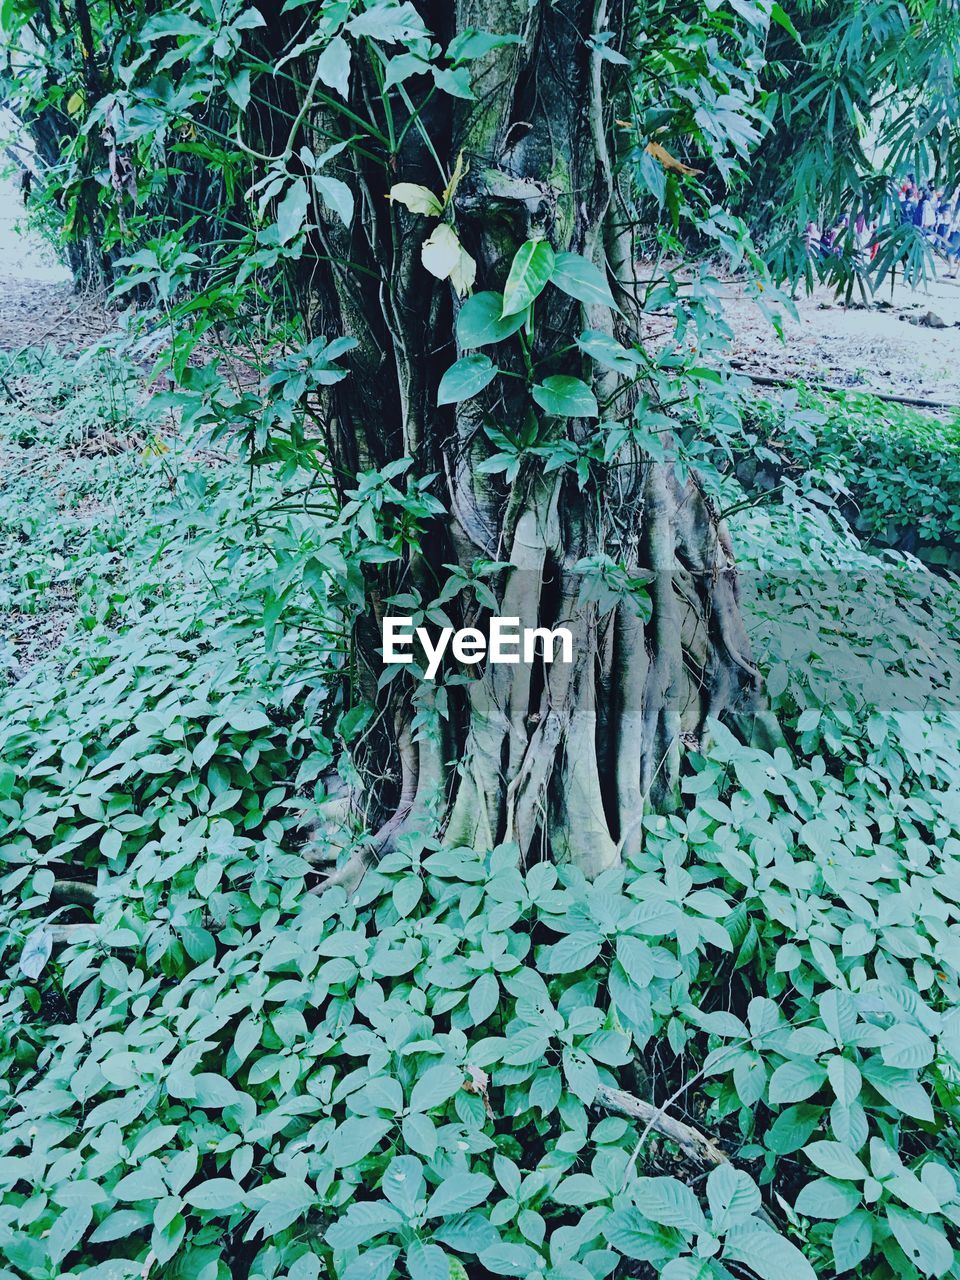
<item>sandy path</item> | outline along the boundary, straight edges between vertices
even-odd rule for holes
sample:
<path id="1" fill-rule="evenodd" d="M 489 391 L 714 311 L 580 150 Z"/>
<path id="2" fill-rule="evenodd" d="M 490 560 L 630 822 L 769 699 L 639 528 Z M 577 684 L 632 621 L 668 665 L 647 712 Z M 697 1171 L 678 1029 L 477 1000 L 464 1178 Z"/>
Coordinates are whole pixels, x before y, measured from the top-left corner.
<path id="1" fill-rule="evenodd" d="M 786 376 L 803 376 L 841 386 L 951 402 L 960 408 L 960 282 L 941 278 L 914 292 L 898 284 L 893 293 L 885 286 L 870 309 L 837 303 L 831 290 L 820 288 L 811 296 L 798 299 L 799 320 L 787 319 L 784 328 L 787 343 L 782 344 L 757 306 L 737 286 L 728 286 L 725 294 L 731 325 L 736 334 L 735 354 L 747 371 Z M 947 327 L 928 327 L 910 323 L 931 313 Z"/>
<path id="2" fill-rule="evenodd" d="M 18 351 L 29 346 L 42 346 L 49 342 L 61 349 L 77 349 L 101 337 L 110 328 L 108 319 L 98 303 L 75 294 L 69 271 L 39 234 L 28 227 L 19 188 L 12 177 L 0 178 L 0 351 Z"/>

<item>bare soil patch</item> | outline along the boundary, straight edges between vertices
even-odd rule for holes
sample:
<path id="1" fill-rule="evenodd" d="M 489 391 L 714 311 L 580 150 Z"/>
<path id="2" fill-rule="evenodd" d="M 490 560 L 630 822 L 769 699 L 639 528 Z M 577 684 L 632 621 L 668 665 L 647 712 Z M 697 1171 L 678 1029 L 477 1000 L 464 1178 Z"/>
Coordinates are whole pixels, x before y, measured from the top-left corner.
<path id="1" fill-rule="evenodd" d="M 915 291 L 898 284 L 892 292 L 887 286 L 868 309 L 856 302 L 846 307 L 825 287 L 795 300 L 800 319 L 785 318 L 783 343 L 742 286 L 727 286 L 728 318 L 736 335 L 734 352 L 744 371 L 776 376 L 805 378 L 847 388 L 949 402 L 960 407 L 960 282 L 942 277 Z"/>
<path id="2" fill-rule="evenodd" d="M 0 351 L 9 353 L 50 344 L 62 351 L 80 350 L 103 337 L 116 324 L 116 316 L 95 296 L 78 294 L 70 283 L 45 281 L 2 275 L 0 279 Z"/>

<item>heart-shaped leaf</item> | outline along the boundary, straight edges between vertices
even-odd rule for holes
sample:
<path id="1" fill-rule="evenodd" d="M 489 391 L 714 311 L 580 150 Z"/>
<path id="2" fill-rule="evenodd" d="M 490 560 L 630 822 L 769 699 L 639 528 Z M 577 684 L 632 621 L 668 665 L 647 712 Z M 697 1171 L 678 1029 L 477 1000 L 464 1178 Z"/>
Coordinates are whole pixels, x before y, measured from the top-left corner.
<path id="1" fill-rule="evenodd" d="M 490 383 L 500 370 L 484 355 L 474 355 L 460 359 L 444 373 L 438 391 L 437 405 L 456 403 L 476 395 Z"/>
<path id="2" fill-rule="evenodd" d="M 524 312 L 542 291 L 550 280 L 555 264 L 555 255 L 551 246 L 544 240 L 532 240 L 524 243 L 517 252 L 512 262 L 504 290 L 502 310 L 502 317 Z"/>

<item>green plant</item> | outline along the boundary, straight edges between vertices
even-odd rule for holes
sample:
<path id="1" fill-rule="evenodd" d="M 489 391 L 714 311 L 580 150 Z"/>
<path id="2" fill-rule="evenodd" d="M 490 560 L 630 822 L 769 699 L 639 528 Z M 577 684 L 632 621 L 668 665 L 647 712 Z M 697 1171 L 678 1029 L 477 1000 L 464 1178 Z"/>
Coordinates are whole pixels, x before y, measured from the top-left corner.
<path id="1" fill-rule="evenodd" d="M 665 255 L 698 235 L 736 267 L 748 262 L 771 314 L 783 308 L 746 231 L 710 184 L 744 176 L 772 105 L 758 78 L 774 24 L 796 40 L 783 9 L 745 3 L 685 15 L 638 4 L 622 20 L 580 0 L 506 7 L 502 30 L 476 31 L 470 10 L 387 2 L 289 5 L 268 24 L 258 8 L 186 0 L 153 14 L 78 5 L 79 57 L 64 13 L 13 3 L 1 20 L 23 43 L 16 103 L 59 125 L 46 194 L 131 288 L 121 353 L 153 349 L 168 386 L 145 405 L 117 400 L 110 468 L 77 459 L 68 484 L 98 486 L 117 518 L 72 525 L 39 478 L 58 435 L 22 406 L 10 413 L 10 435 L 37 448 L 10 498 L 9 522 L 31 537 L 35 497 L 49 514 L 34 566 L 11 568 L 17 592 L 36 605 L 59 582 L 76 611 L 64 640 L 2 702 L 2 1098 L 0 1241 L 13 1276 L 164 1274 L 222 1280 L 511 1275 L 577 1280 L 657 1272 L 671 1280 L 859 1274 L 904 1280 L 956 1270 L 954 840 L 956 598 L 953 584 L 865 552 L 811 485 L 791 485 L 773 510 L 756 509 L 724 467 L 743 435 L 722 353 L 728 333 L 714 270 L 660 272 L 641 290 L 633 253 L 646 216 Z M 578 655 L 568 672 L 448 670 L 437 684 L 377 661 L 379 622 L 394 608 L 429 626 L 482 621 L 487 610 L 535 622 L 571 617 Z M 99 397 L 74 368 L 30 366 L 86 424 Z M 653 349 L 637 333 L 652 312 L 677 340 Z M 748 541 L 738 574 L 721 509 Z"/>
<path id="2" fill-rule="evenodd" d="M 867 545 L 895 548 L 916 555 L 931 566 L 957 568 L 960 548 L 960 439 L 956 421 L 939 421 L 907 407 L 892 404 L 864 394 L 851 393 L 826 397 L 802 388 L 773 404 L 758 403 L 747 417 L 742 444 L 732 446 L 751 459 L 738 472 L 751 487 L 784 481 L 831 495 L 846 520 Z"/>
<path id="3" fill-rule="evenodd" d="M 122 539 L 105 563 L 95 540 L 73 545 L 73 565 L 119 603 L 109 620 L 76 629 L 6 696 L 0 709 L 5 975 L 0 988 L 2 1247 L 10 1276 L 140 1274 L 148 1257 L 169 1276 L 319 1276 L 471 1274 L 607 1277 L 650 1265 L 667 1278 L 788 1275 L 836 1272 L 883 1278 L 948 1273 L 953 1264 L 957 964 L 951 917 L 956 771 L 959 601 L 953 584 L 872 556 L 796 489 L 786 501 L 737 516 L 749 626 L 790 749 L 750 748 L 716 726 L 708 756 L 690 756 L 684 815 L 646 817 L 642 850 L 591 884 L 573 868 L 520 864 L 515 846 L 481 853 L 411 833 L 365 877 L 358 893 L 311 894 L 317 851 L 303 840 L 327 799 L 334 743 L 322 710 L 323 670 L 304 678 L 313 641 L 284 623 L 265 644 L 263 616 L 280 584 L 274 567 L 296 535 L 288 512 L 264 529 L 264 495 L 245 492 L 243 459 L 198 462 L 192 441 L 170 434 L 164 455 L 114 454 Z M 48 357 L 44 369 L 68 418 L 94 402 L 91 385 Z M 43 461 L 58 428 L 14 409 L 3 423 Z M 656 1108 L 687 1125 L 688 1149 L 674 1146 Z M 731 1159 L 703 1176 L 704 1133 Z M 6 516 L 35 502 L 35 488 L 8 491 Z M 865 686 L 863 653 L 891 655 Z M 283 500 L 281 463 L 261 475 Z M 90 479 L 80 459 L 68 481 L 80 490 Z M 654 1106 L 629 1114 L 652 1085 Z M 280 618 L 305 606 L 287 595 Z"/>

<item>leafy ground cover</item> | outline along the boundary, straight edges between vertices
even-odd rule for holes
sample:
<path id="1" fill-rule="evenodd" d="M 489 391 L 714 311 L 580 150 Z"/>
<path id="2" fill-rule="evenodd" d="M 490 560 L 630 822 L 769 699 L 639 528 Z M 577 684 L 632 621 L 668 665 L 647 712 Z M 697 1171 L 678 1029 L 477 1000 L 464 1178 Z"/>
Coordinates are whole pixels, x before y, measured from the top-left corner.
<path id="1" fill-rule="evenodd" d="M 483 854 L 408 835 L 348 900 L 342 889 L 315 896 L 304 837 L 320 803 L 334 734 L 349 731 L 319 710 L 336 648 L 321 599 L 302 584 L 304 560 L 325 555 L 324 521 L 296 506 L 282 472 L 250 474 L 223 441 L 216 452 L 172 428 L 162 399 L 148 403 L 123 367 L 32 353 L 4 375 L 31 394 L 0 409 L 3 626 L 7 634 L 54 609 L 60 620 L 1 699 L 0 1252 L 6 1277 L 159 1275 L 190 1280 L 514 1276 L 577 1280 L 660 1274 L 668 1279 L 957 1275 L 960 1175 L 955 1123 L 960 1041 L 960 783 L 960 592 L 906 556 L 863 549 L 835 506 L 816 501 L 823 456 L 811 445 L 814 474 L 763 506 L 745 504 L 733 520 L 750 626 L 786 740 L 772 751 L 742 744 L 721 728 L 685 776 L 687 815 L 648 818 L 642 854 L 594 882 L 548 862 L 520 868 L 510 846 Z M 651 1100 L 709 1136 L 728 1159 L 706 1166 L 616 1108 L 617 1088 Z M 104 385 L 126 388 L 105 414 Z M 96 922 L 83 887 L 98 883 Z M 744 495 L 723 480 L 730 507 Z"/>
<path id="2" fill-rule="evenodd" d="M 825 396 L 802 387 L 775 404 L 760 402 L 747 417 L 745 444 L 750 448 L 744 482 L 771 485 L 786 475 L 815 477 L 818 485 L 838 502 L 843 514 L 866 544 L 899 549 L 918 556 L 928 565 L 960 568 L 960 421 L 955 414 L 944 422 L 911 408 L 867 394 L 850 393 Z"/>

